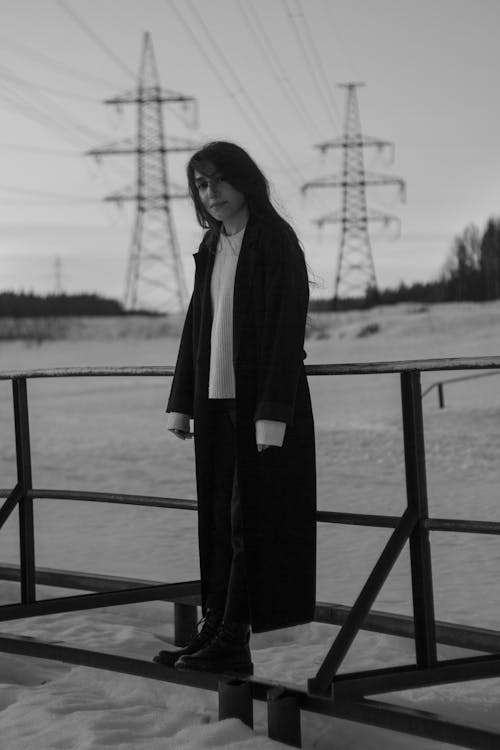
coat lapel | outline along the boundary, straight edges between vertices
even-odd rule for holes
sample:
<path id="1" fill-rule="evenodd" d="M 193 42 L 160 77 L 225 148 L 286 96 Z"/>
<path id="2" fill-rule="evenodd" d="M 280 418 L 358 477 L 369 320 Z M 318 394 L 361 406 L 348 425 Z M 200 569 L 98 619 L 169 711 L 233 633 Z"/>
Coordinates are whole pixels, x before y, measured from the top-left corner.
<path id="1" fill-rule="evenodd" d="M 234 289 L 233 320 L 233 363 L 237 360 L 241 338 L 241 329 L 246 308 L 252 285 L 252 278 L 255 268 L 257 242 L 259 234 L 259 223 L 254 217 L 250 217 L 244 235 L 237 264 L 236 271 Z"/>
<path id="2" fill-rule="evenodd" d="M 197 270 L 200 274 L 202 281 L 200 307 L 201 312 L 200 319 L 200 333 L 199 338 L 200 346 L 198 350 L 198 360 L 206 359 L 208 363 L 211 335 L 211 331 L 213 314 L 210 289 L 212 272 L 215 260 L 215 250 L 217 246 L 218 236 L 208 238 L 194 257 Z"/>

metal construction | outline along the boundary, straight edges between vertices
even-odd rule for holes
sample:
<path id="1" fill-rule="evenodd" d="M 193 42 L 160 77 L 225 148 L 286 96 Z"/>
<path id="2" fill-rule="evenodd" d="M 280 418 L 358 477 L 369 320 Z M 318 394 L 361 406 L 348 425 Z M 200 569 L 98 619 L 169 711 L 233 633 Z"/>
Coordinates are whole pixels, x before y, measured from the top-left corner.
<path id="1" fill-rule="evenodd" d="M 316 146 L 323 153 L 332 148 L 342 148 L 342 173 L 309 181 L 303 186 L 302 190 L 321 187 L 342 187 L 342 210 L 329 213 L 314 221 L 320 226 L 332 222 L 341 224 L 340 244 L 334 282 L 334 306 L 340 298 L 363 298 L 368 290 L 377 291 L 377 284 L 375 268 L 368 229 L 369 222 L 379 222 L 386 226 L 395 225 L 399 233 L 399 218 L 388 214 L 367 209 L 366 186 L 398 185 L 401 193 L 404 197 L 405 184 L 402 179 L 364 171 L 364 148 L 374 146 L 380 150 L 390 148 L 392 154 L 393 146 L 392 142 L 362 135 L 356 88 L 364 84 L 353 82 L 340 85 L 346 89 L 346 105 L 344 131 L 342 137 L 321 143 Z"/>
<path id="2" fill-rule="evenodd" d="M 300 711 L 311 711 L 472 748 L 493 750 L 500 746 L 500 735 L 491 729 L 391 702 L 386 695 L 404 690 L 500 676 L 500 631 L 435 621 L 429 533 L 434 531 L 500 535 L 500 522 L 430 518 L 428 513 L 424 432 L 420 375 L 421 371 L 474 370 L 500 370 L 500 356 L 334 365 L 311 365 L 306 368 L 309 376 L 331 376 L 400 373 L 407 504 L 401 517 L 394 516 L 318 511 L 317 522 L 389 528 L 393 531 L 352 607 L 317 602 L 315 620 L 341 626 L 334 641 L 326 651 L 323 663 L 304 688 L 255 677 L 232 679 L 227 675 L 178 671 L 155 663 L 7 634 L 0 634 L 0 651 L 56 660 L 219 691 L 221 716 L 236 715 L 251 724 L 253 700 L 267 701 L 269 736 L 300 748 Z M 0 372 L 0 380 L 12 380 L 18 481 L 12 490 L 1 490 L 0 530 L 15 509 L 19 510 L 20 566 L 0 564 L 0 579 L 20 581 L 20 603 L 0 606 L 0 621 L 158 599 L 175 603 L 176 642 L 182 645 L 196 620 L 200 592 L 198 580 L 175 583 L 137 580 L 36 568 L 33 514 L 33 502 L 50 498 L 196 511 L 194 500 L 93 492 L 34 488 L 32 483 L 28 411 L 27 380 L 35 378 L 113 376 L 172 376 L 173 367 L 107 367 Z M 339 674 L 339 670 L 360 628 L 415 639 L 415 664 Z M 406 543 L 410 550 L 413 617 L 371 611 L 375 600 Z M 94 592 L 37 601 L 36 584 Z M 437 642 L 480 652 L 478 656 L 439 661 L 437 654 Z"/>
<path id="3" fill-rule="evenodd" d="M 151 310 L 159 312 L 186 311 L 189 298 L 171 207 L 171 200 L 188 197 L 185 189 L 173 184 L 169 178 L 167 160 L 167 153 L 195 151 L 199 144 L 186 138 L 165 138 L 162 103 L 177 103 L 194 109 L 196 100 L 192 97 L 161 88 L 150 33 L 145 32 L 137 88 L 118 96 L 105 100 L 105 103 L 119 107 L 125 104 L 135 104 L 137 108 L 137 134 L 135 143 L 130 139 L 91 150 L 86 153 L 93 156 L 134 154 L 137 158 L 136 188 L 108 196 L 106 200 L 115 202 L 134 201 L 136 205 L 136 214 L 131 243 L 125 287 L 124 304 L 127 310 Z"/>

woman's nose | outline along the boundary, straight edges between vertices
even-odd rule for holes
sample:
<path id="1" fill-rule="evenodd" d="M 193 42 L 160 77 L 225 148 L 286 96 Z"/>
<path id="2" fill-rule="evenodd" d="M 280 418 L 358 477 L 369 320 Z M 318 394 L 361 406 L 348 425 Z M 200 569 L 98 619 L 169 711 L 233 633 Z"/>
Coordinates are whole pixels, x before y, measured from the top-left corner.
<path id="1" fill-rule="evenodd" d="M 217 194 L 217 185 L 215 184 L 209 183 L 208 186 L 208 193 L 209 197 L 215 197 Z"/>

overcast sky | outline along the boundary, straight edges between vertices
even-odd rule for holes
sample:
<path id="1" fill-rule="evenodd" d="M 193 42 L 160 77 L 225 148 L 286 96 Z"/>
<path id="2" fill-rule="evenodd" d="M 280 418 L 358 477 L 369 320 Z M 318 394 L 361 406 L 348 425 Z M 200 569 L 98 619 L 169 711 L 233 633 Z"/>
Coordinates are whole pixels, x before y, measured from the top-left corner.
<path id="1" fill-rule="evenodd" d="M 363 80 L 358 95 L 363 133 L 394 142 L 395 162 L 371 148 L 365 151 L 366 169 L 406 180 L 408 201 L 402 205 L 396 187 L 368 188 L 368 206 L 401 218 L 401 238 L 385 238 L 378 225 L 372 226 L 371 239 L 379 287 L 432 279 L 440 272 L 454 237 L 471 221 L 483 228 L 489 216 L 500 216 L 500 103 L 500 0 L 141 0 L 0 0 L 0 166 L 0 289 L 54 291 L 56 257 L 60 255 L 63 287 L 68 291 L 92 291 L 122 297 L 134 215 L 132 205 L 120 209 L 101 200 L 135 182 L 135 157 L 109 156 L 98 162 L 82 154 L 88 149 L 135 136 L 136 111 L 129 105 L 121 113 L 101 102 L 136 86 L 144 31 L 150 31 L 163 87 L 197 97 L 199 129 L 189 128 L 188 112 L 172 105 L 164 108 L 167 134 L 200 139 L 222 138 L 235 141 L 248 149 L 270 179 L 276 201 L 298 230 L 320 295 L 331 294 L 339 242 L 338 227 L 329 224 L 320 233 L 311 220 L 340 206 L 340 190 L 327 189 L 301 196 L 301 182 L 340 170 L 340 151 L 332 150 L 323 160 L 313 144 L 341 136 L 346 93 L 336 83 Z M 201 236 L 188 201 L 175 203 L 174 213 L 188 285 L 192 278 L 192 255 Z M 170 172 L 175 182 L 184 182 L 185 154 L 170 156 Z"/>

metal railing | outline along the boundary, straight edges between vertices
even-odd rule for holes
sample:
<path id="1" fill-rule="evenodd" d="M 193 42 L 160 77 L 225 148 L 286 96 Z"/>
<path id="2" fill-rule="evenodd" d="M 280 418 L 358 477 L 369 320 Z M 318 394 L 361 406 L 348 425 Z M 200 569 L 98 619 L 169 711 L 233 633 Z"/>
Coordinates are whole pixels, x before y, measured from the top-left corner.
<path id="1" fill-rule="evenodd" d="M 438 396 L 438 404 L 440 408 L 445 408 L 444 387 L 456 383 L 488 377 L 500 375 L 500 371 L 493 371 L 491 372 L 480 373 L 472 375 L 468 375 L 455 378 L 450 378 L 432 383 L 422 392 L 422 399 L 433 390 L 436 389 Z"/>
<path id="2" fill-rule="evenodd" d="M 425 447 L 420 373 L 426 371 L 500 369 L 500 357 L 485 357 L 307 366 L 308 376 L 331 376 L 400 373 L 407 506 L 401 517 L 382 515 L 318 511 L 317 522 L 390 528 L 394 529 L 353 606 L 317 602 L 315 620 L 340 625 L 340 629 L 315 676 L 309 680 L 307 690 L 258 678 L 243 679 L 251 699 L 267 700 L 269 711 L 290 711 L 290 701 L 276 702 L 277 695 L 291 699 L 295 718 L 301 709 L 346 718 L 474 748 L 498 748 L 500 736 L 491 730 L 366 697 L 382 693 L 459 681 L 500 676 L 500 632 L 435 621 L 429 532 L 435 530 L 499 535 L 500 522 L 429 518 L 425 460 Z M 0 371 L 0 380 L 12 380 L 18 482 L 12 490 L 0 490 L 5 500 L 0 510 L 0 530 L 17 506 L 19 510 L 20 566 L 0 564 L 0 578 L 20 581 L 20 603 L 0 606 L 0 621 L 149 600 L 173 601 L 175 608 L 176 643 L 184 642 L 195 621 L 199 594 L 199 582 L 164 583 L 35 568 L 33 502 L 43 497 L 196 511 L 195 500 L 112 493 L 33 488 L 31 465 L 27 381 L 34 378 L 126 376 L 172 376 L 173 367 L 96 367 Z M 3 634 L 0 638 L 0 650 L 43 657 L 149 677 L 160 680 L 220 690 L 220 675 L 185 672 L 138 660 Z M 357 634 L 361 628 L 414 638 L 416 664 L 350 673 L 337 673 Z M 407 541 L 410 550 L 413 617 L 371 611 L 371 607 Z M 484 656 L 438 661 L 437 642 L 488 652 Z M 44 584 L 94 592 L 37 601 L 36 584 Z M 278 726 L 290 725 L 289 717 Z M 280 731 L 272 735 L 280 740 Z"/>

